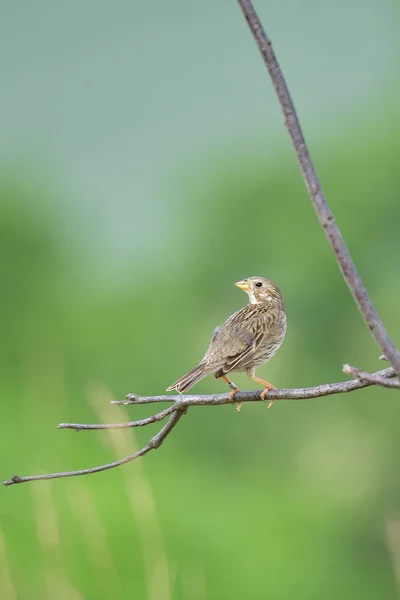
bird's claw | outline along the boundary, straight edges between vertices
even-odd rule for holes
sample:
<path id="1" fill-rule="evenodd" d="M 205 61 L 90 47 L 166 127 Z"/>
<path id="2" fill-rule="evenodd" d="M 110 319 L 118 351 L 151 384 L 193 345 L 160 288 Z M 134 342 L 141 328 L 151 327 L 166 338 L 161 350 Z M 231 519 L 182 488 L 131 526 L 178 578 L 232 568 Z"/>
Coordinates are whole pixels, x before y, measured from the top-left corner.
<path id="1" fill-rule="evenodd" d="M 231 392 L 229 395 L 229 401 L 233 403 L 234 403 L 234 397 L 237 392 L 240 391 L 239 388 L 235 387 Z M 240 413 L 242 402 L 239 402 L 239 403 L 236 409 L 238 414 L 239 413 Z"/>
<path id="2" fill-rule="evenodd" d="M 273 389 L 275 389 L 275 387 L 271 385 L 270 387 L 266 387 L 261 393 L 260 396 L 261 400 L 265 401 L 265 398 L 269 391 Z M 273 399 L 271 399 L 268 404 L 267 409 L 270 409 L 273 405 L 275 400 Z"/>
<path id="3" fill-rule="evenodd" d="M 234 399 L 234 395 L 239 391 L 239 388 L 235 387 L 231 392 L 229 395 L 229 400 L 230 402 L 234 402 L 233 397 Z"/>

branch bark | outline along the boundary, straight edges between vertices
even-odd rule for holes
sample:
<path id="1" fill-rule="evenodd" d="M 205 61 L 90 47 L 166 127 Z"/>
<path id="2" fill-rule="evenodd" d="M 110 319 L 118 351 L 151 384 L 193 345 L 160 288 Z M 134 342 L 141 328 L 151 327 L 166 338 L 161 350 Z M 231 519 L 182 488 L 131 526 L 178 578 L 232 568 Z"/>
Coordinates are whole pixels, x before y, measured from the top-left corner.
<path id="1" fill-rule="evenodd" d="M 377 344 L 388 358 L 397 374 L 400 375 L 400 353 L 395 346 L 376 311 L 351 257 L 336 221 L 323 192 L 303 134 L 293 101 L 270 41 L 255 11 L 251 0 L 237 0 L 249 26 L 269 73 L 285 118 L 285 123 L 291 137 L 305 183 L 318 217 L 334 253 L 344 279 L 349 288 L 360 311 Z"/>
<path id="2" fill-rule="evenodd" d="M 229 393 L 224 394 L 206 395 L 166 395 L 143 397 L 133 394 L 128 394 L 125 401 L 114 401 L 115 404 L 132 404 L 137 405 L 170 402 L 174 403 L 170 407 L 156 414 L 141 420 L 124 423 L 106 424 L 84 424 L 62 423 L 58 427 L 62 429 L 89 430 L 134 427 L 139 427 L 160 421 L 167 416 L 171 415 L 165 426 L 140 450 L 133 454 L 114 462 L 87 469 L 22 477 L 15 475 L 9 480 L 3 482 L 5 486 L 40 480 L 44 480 L 77 476 L 91 474 L 114 468 L 132 461 L 139 457 L 160 446 L 178 422 L 182 415 L 186 413 L 189 407 L 231 404 Z M 280 389 L 270 390 L 264 401 L 279 400 L 295 400 L 308 399 L 350 392 L 377 384 L 380 377 L 385 381 L 395 377 L 395 371 L 390 367 L 371 374 L 373 381 L 355 379 L 343 382 L 325 384 L 308 388 Z M 251 391 L 241 391 L 234 395 L 234 403 L 253 402 L 262 402 L 261 395 L 262 390 L 255 390 Z"/>

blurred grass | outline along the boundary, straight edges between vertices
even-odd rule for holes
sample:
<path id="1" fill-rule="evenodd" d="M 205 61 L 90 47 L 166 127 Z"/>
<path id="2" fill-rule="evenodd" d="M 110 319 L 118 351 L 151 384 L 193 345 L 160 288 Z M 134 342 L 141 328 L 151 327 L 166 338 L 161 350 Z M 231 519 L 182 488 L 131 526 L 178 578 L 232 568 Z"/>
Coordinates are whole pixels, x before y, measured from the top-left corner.
<path id="1" fill-rule="evenodd" d="M 0 593 L 1 600 L 135 598 L 158 600 L 337 598 L 395 599 L 398 558 L 388 524 L 394 522 L 400 506 L 398 399 L 393 391 L 370 389 L 347 396 L 303 402 L 282 402 L 267 413 L 263 406 L 245 406 L 239 418 L 232 407 L 192 409 L 159 451 L 125 467 L 91 477 L 20 486 L 1 490 Z M 288 337 L 279 353 L 262 372 L 278 386 L 300 386 L 340 379 L 343 361 L 369 369 L 379 368 L 378 351 L 359 316 L 317 222 L 292 154 L 281 154 L 269 165 L 246 150 L 211 160 L 188 175 L 166 197 L 179 229 L 156 265 L 144 256 L 132 258 L 141 274 L 118 283 L 96 278 L 85 268 L 84 240 L 78 240 L 73 248 L 65 245 L 63 217 L 52 207 L 53 190 L 16 180 L 0 183 L 0 254 L 2 341 L 0 348 L 2 477 L 93 466 L 132 452 L 156 431 L 156 426 L 134 431 L 80 433 L 55 430 L 60 421 L 116 421 L 144 416 L 144 408 L 116 409 L 108 401 L 134 390 L 144 395 L 160 392 L 201 357 L 214 327 L 246 301 L 231 284 L 247 275 L 262 274 L 276 279 L 285 296 L 289 321 Z M 376 131 L 361 129 L 343 134 L 334 147 L 316 149 L 317 163 L 324 188 L 371 296 L 396 342 L 400 339 L 398 256 L 398 226 L 400 214 L 399 148 L 395 126 Z M 197 386 L 198 392 L 224 391 L 223 385 L 209 377 Z M 234 380 L 246 387 L 249 383 L 241 374 Z"/>

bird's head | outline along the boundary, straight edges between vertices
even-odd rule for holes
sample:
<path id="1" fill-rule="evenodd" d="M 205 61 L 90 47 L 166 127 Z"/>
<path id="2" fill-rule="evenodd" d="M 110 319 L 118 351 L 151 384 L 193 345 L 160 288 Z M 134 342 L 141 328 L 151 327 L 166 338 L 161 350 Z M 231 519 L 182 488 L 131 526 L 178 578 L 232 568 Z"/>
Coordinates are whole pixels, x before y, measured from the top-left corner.
<path id="1" fill-rule="evenodd" d="M 236 283 L 235 285 L 246 292 L 248 294 L 250 303 L 255 304 L 268 302 L 281 304 L 283 301 L 282 296 L 278 287 L 273 281 L 263 277 L 254 277 L 256 276 L 247 278 Z"/>

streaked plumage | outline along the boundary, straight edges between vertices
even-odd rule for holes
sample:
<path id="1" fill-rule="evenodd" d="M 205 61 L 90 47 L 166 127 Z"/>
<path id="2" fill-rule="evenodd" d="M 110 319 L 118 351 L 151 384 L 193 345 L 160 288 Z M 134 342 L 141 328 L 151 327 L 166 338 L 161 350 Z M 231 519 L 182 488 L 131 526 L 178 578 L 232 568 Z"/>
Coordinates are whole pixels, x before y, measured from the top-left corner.
<path id="1" fill-rule="evenodd" d="M 286 316 L 283 298 L 277 285 L 271 280 L 261 277 L 251 277 L 235 284 L 240 288 L 246 291 L 249 296 L 249 304 L 230 316 L 224 324 L 216 329 L 204 358 L 197 366 L 179 379 L 169 387 L 167 391 L 176 390 L 182 394 L 207 375 L 214 374 L 215 378 L 223 378 L 232 389 L 231 399 L 239 389 L 228 379 L 227 373 L 245 371 L 250 378 L 261 383 L 265 386 L 262 397 L 274 387 L 269 383 L 255 376 L 256 368 L 270 359 L 280 347 L 286 334 Z"/>

